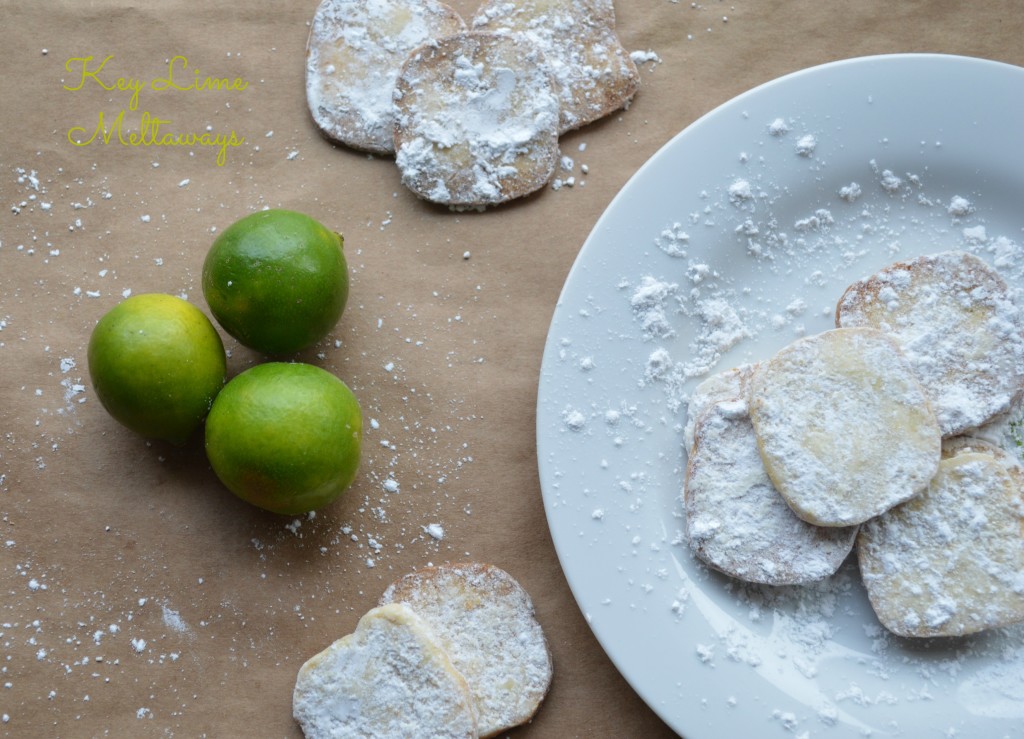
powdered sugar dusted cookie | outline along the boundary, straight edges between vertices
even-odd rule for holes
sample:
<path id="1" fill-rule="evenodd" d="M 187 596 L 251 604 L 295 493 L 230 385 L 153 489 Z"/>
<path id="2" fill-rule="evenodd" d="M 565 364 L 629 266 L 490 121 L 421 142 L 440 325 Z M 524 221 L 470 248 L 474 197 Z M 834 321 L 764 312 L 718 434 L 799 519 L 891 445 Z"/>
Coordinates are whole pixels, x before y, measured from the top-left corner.
<path id="1" fill-rule="evenodd" d="M 480 736 L 494 736 L 531 718 L 546 695 L 552 676 L 552 664 L 545 637 L 535 617 L 532 603 L 527 593 L 509 574 L 494 566 L 478 563 L 461 563 L 426 568 L 406 575 L 389 587 L 381 597 L 380 603 L 405 602 L 429 623 L 450 656 L 453 664 L 466 678 L 477 706 Z"/>
<path id="2" fill-rule="evenodd" d="M 940 455 L 941 436 L 934 413 L 912 367 L 890 336 L 871 328 L 836 329 L 795 341 L 759 367 L 749 382 L 750 413 L 764 465 L 775 486 L 800 518 L 821 526 L 847 526 L 860 523 L 920 493 L 936 471 Z"/>
<path id="3" fill-rule="evenodd" d="M 464 32 L 418 48 L 405 63 L 398 78 L 395 91 L 397 118 L 394 134 L 397 161 L 404 184 L 425 199 L 446 205 L 472 207 L 499 203 L 531 193 L 548 183 L 558 158 L 558 100 L 550 70 L 540 49 L 522 36 Z"/>
<path id="4" fill-rule="evenodd" d="M 837 327 L 870 326 L 889 332 L 895 337 L 930 395 L 944 435 L 950 436 L 978 426 L 1007 409 L 1024 387 L 1024 323 L 1005 282 L 982 260 L 966 252 L 949 251 L 898 262 L 850 286 L 839 301 L 836 312 Z"/>
<path id="5" fill-rule="evenodd" d="M 707 408 L 695 425 L 694 444 L 689 458 L 684 493 L 684 505 L 689 543 L 695 554 L 712 567 L 732 576 L 751 582 L 773 585 L 797 584 L 822 579 L 834 573 L 852 550 L 857 527 L 819 527 L 799 519 L 776 490 L 763 465 L 752 426 L 743 400 L 736 399 L 716 403 Z"/>
<path id="6" fill-rule="evenodd" d="M 1024 621 L 1024 471 L 1017 460 L 993 444 L 965 437 L 945 441 L 939 471 L 921 496 L 863 525 L 857 543 L 861 572 L 872 605 L 882 624 L 898 635 L 915 637 L 960 636 Z"/>
<path id="7" fill-rule="evenodd" d="M 307 661 L 299 671 L 293 693 L 293 714 L 308 739 L 344 737 L 441 737 L 462 739 L 478 736 L 475 711 L 471 694 L 463 676 L 456 670 L 428 625 L 405 604 L 393 604 L 373 609 L 361 618 L 354 633 L 340 639 Z"/>
<path id="8" fill-rule="evenodd" d="M 470 22 L 473 29 L 523 33 L 542 49 L 552 65 L 560 90 L 561 104 L 560 133 L 585 125 L 625 106 L 634 96 L 640 85 L 639 74 L 635 64 L 620 43 L 615 30 L 615 18 L 612 0 L 486 0 Z"/>
<path id="9" fill-rule="evenodd" d="M 411 51 L 426 42 L 465 30 L 465 23 L 453 9 L 435 0 L 323 0 L 315 12 L 307 44 L 306 77 L 307 102 L 315 122 L 326 135 L 352 147 L 382 154 L 393 154 L 393 90 L 400 67 Z"/>
<path id="10" fill-rule="evenodd" d="M 1024 462 L 1024 396 L 1017 396 L 1008 410 L 997 415 L 981 426 L 969 430 L 965 435 L 977 439 L 989 442 L 1001 448 L 1019 461 Z"/>
<path id="11" fill-rule="evenodd" d="M 710 376 L 697 385 L 690 397 L 687 407 L 687 422 L 684 428 L 684 444 L 688 454 L 694 446 L 694 436 L 695 426 L 700 417 L 710 408 L 716 404 L 724 402 L 741 405 L 742 414 L 746 415 L 747 385 L 756 365 L 746 364 Z"/>

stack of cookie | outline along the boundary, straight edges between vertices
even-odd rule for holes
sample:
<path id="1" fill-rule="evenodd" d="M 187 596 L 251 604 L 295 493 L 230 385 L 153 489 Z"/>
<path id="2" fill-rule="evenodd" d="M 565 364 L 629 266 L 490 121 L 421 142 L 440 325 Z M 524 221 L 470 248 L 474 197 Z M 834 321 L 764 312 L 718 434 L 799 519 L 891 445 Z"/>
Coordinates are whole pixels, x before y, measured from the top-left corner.
<path id="1" fill-rule="evenodd" d="M 685 440 L 689 454 L 684 494 L 688 539 L 695 554 L 713 568 L 747 581 L 775 585 L 804 583 L 830 576 L 856 544 L 861 572 L 872 605 L 881 622 L 897 635 L 922 637 L 963 635 L 1024 620 L 1024 469 L 1015 451 L 993 442 L 1006 436 L 993 430 L 1019 412 L 1024 386 L 1024 322 L 1004 280 L 980 259 L 965 252 L 945 252 L 896 263 L 848 287 L 837 304 L 835 329 L 791 343 L 769 360 L 716 375 L 697 387 L 691 399 Z"/>
<path id="2" fill-rule="evenodd" d="M 427 568 L 404 576 L 386 589 L 377 606 L 361 618 L 355 631 L 308 660 L 299 671 L 293 694 L 293 713 L 308 739 L 335 737 L 491 737 L 531 719 L 545 696 L 552 678 L 552 659 L 528 594 L 510 575 L 495 566 L 479 563 L 461 563 Z"/>
<path id="3" fill-rule="evenodd" d="M 313 119 L 327 136 L 351 147 L 383 155 L 394 155 L 405 185 L 422 198 L 452 207 L 483 207 L 526 195 L 546 185 L 559 159 L 558 137 L 627 105 L 639 87 L 638 70 L 616 36 L 612 0 L 486 0 L 468 23 L 449 7 L 435 0 L 323 0 L 315 12 L 307 47 L 306 94 Z"/>

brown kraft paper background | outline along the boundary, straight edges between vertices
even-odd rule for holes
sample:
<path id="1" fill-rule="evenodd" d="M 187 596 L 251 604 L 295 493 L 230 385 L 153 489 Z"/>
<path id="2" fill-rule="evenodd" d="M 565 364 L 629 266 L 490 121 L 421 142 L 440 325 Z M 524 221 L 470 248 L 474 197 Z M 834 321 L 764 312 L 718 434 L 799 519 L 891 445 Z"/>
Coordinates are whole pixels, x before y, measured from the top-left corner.
<path id="1" fill-rule="evenodd" d="M 641 62 L 642 88 L 629 108 L 563 137 L 561 151 L 575 161 L 575 183 L 483 212 L 456 213 L 421 202 L 402 186 L 394 163 L 333 145 L 320 135 L 306 111 L 303 52 L 316 0 L 290 2 L 3 0 L 0 4 L 0 553 L 0 733 L 4 736 L 301 736 L 291 717 L 291 691 L 301 662 L 347 632 L 396 577 L 429 563 L 478 559 L 508 570 L 530 592 L 553 653 L 556 678 L 534 722 L 509 733 L 516 737 L 651 737 L 672 735 L 608 661 L 576 606 L 549 538 L 537 475 L 534 424 L 538 375 L 546 331 L 564 279 L 590 230 L 611 199 L 640 165 L 686 125 L 743 91 L 800 68 L 867 54 L 922 51 L 971 55 L 1024 65 L 1024 11 L 1018 2 L 742 0 L 698 3 L 643 0 L 616 3 L 619 35 L 627 51 L 655 52 L 658 61 Z M 102 409 L 89 384 L 85 352 L 92 325 L 128 291 L 181 294 L 208 312 L 200 286 L 202 260 L 217 231 L 264 206 L 303 210 L 344 234 L 352 279 L 348 310 L 327 340 L 298 357 L 327 368 L 349 383 L 361 401 L 367 426 L 360 475 L 345 497 L 310 519 L 268 515 L 233 498 L 215 479 L 198 438 L 181 449 L 145 441 L 117 425 Z M 219 166 L 216 149 L 69 144 L 69 128 L 95 129 L 100 111 L 111 117 L 129 105 L 130 92 L 73 86 L 68 59 L 106 58 L 111 78 L 157 79 L 177 56 L 206 75 L 247 80 L 245 90 L 141 92 L 136 110 L 168 121 L 167 131 L 234 133 L 245 143 L 228 149 Z M 225 336 L 231 376 L 261 359 Z M 468 18 L 477 3 L 455 0 L 451 4 Z M 443 527 L 443 539 L 427 534 L 431 523 Z"/>

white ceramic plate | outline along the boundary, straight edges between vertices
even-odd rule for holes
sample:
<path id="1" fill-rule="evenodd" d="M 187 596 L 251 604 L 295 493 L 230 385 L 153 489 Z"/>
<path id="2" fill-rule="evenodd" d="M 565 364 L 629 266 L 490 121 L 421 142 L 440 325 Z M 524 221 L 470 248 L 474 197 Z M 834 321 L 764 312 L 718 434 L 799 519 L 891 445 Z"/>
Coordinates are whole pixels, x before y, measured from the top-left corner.
<path id="1" fill-rule="evenodd" d="M 969 249 L 996 265 L 1011 284 L 1024 287 L 1024 69 L 975 59 L 934 55 L 894 55 L 833 63 L 790 75 L 741 95 L 686 128 L 638 171 L 596 224 L 568 278 L 550 326 L 540 381 L 537 422 L 539 469 L 547 516 L 561 564 L 580 607 L 611 660 L 653 710 L 686 739 L 752 736 L 863 737 L 1024 737 L 1024 629 L 1011 629 L 959 640 L 905 640 L 882 629 L 869 605 L 853 560 L 821 586 L 777 589 L 747 586 L 711 572 L 693 560 L 684 539 L 680 492 L 685 464 L 681 441 L 687 394 L 704 375 L 744 361 L 763 359 L 798 336 L 831 328 L 834 304 L 848 283 L 900 258 L 948 249 Z"/>

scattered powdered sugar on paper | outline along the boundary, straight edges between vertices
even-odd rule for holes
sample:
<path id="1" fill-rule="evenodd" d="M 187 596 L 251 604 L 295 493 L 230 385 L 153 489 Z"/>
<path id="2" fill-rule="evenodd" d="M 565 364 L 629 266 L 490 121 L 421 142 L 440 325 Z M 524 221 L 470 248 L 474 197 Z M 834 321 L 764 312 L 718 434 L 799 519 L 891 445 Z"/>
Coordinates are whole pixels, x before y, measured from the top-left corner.
<path id="1" fill-rule="evenodd" d="M 172 609 L 169 605 L 165 604 L 161 606 L 163 623 L 174 631 L 180 633 L 187 633 L 191 630 L 188 625 L 177 610 Z"/>
<path id="2" fill-rule="evenodd" d="M 658 54 L 652 50 L 649 49 L 645 51 L 639 50 L 632 51 L 629 56 L 635 64 L 639 66 L 649 62 L 651 70 L 662 61 Z"/>
<path id="3" fill-rule="evenodd" d="M 43 722 L 48 712 L 97 727 L 119 694 L 122 716 L 151 718 L 168 732 L 181 732 L 204 696 L 196 680 L 206 659 L 221 660 L 233 670 L 282 668 L 269 644 L 278 625 L 287 621 L 301 628 L 344 616 L 353 601 L 337 593 L 376 592 L 410 565 L 427 557 L 465 557 L 464 526 L 472 524 L 474 432 L 480 418 L 460 390 L 434 380 L 456 365 L 472 368 L 494 358 L 476 333 L 487 321 L 475 308 L 492 286 L 463 269 L 465 245 L 433 244 L 439 254 L 450 248 L 454 267 L 417 297 L 383 287 L 373 299 L 351 300 L 334 336 L 317 346 L 315 362 L 344 378 L 360 400 L 365 416 L 363 458 L 356 482 L 340 503 L 315 515 L 281 519 L 253 513 L 223 520 L 213 511 L 239 503 L 198 465 L 194 486 L 180 477 L 202 455 L 201 444 L 185 452 L 131 436 L 102 411 L 88 378 L 88 327 L 106 310 L 132 294 L 158 289 L 201 301 L 195 257 L 225 224 L 225 209 L 211 208 L 203 177 L 166 168 L 125 186 L 109 180 L 100 162 L 75 175 L 46 152 L 38 152 L 29 166 L 4 168 L 5 213 L 0 214 L 0 262 L 24 277 L 23 294 L 0 307 L 0 360 L 22 378 L 10 386 L 22 421 L 0 436 L 1 568 L 9 592 L 0 605 L 0 680 L 12 729 L 24 718 Z M 369 273 L 363 247 L 399 248 L 380 235 L 378 225 L 344 222 L 353 285 Z M 181 223 L 164 198 L 169 187 L 195 228 L 179 250 L 154 237 L 157 231 L 178 230 Z M 246 180 L 232 195 L 235 210 L 258 209 L 268 205 L 257 180 Z M 282 157 L 297 144 L 281 131 L 262 145 Z M 157 689 L 179 694 L 177 714 L 149 702 Z M 249 360 L 244 349 L 225 336 L 230 366 L 240 370 Z M 75 465 L 83 461 L 104 485 L 81 487 Z M 302 587 L 288 588 L 283 568 L 303 566 Z M 172 480 L 184 495 L 160 496 L 161 485 Z M 53 315 L 39 311 L 36 297 L 46 291 Z M 222 556 L 238 563 L 230 573 L 214 564 Z M 31 525 L 59 510 L 51 528 Z M 186 541 L 209 543 L 179 557 Z M 21 457 L 20 471 L 13 475 L 4 462 Z M 68 545 L 87 541 L 84 560 Z M 440 312 L 423 310 L 422 300 L 445 306 Z M 42 545 L 58 533 L 63 546 Z M 154 540 L 143 534 L 157 528 L 165 533 Z M 126 468 L 128 475 L 104 474 Z"/>

